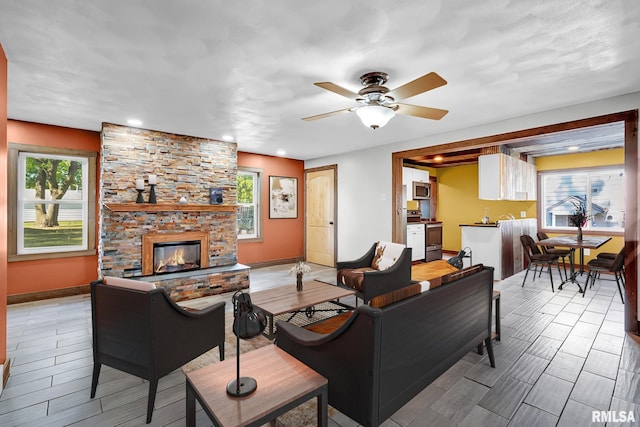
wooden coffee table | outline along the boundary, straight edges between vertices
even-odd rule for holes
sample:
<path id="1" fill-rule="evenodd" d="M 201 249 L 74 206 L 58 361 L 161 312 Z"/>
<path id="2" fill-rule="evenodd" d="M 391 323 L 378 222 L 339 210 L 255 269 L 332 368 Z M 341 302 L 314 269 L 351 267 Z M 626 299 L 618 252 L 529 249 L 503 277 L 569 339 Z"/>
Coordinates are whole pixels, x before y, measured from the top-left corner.
<path id="1" fill-rule="evenodd" d="M 317 397 L 317 425 L 326 427 L 328 422 L 328 380 L 273 344 L 242 354 L 240 358 L 240 375 L 254 378 L 258 384 L 255 392 L 245 397 L 235 397 L 228 395 L 226 391 L 228 382 L 236 378 L 236 357 L 218 363 L 214 363 L 191 372 L 186 372 L 186 426 L 195 426 L 196 399 L 215 426 L 235 427 L 244 426 L 261 426 L 268 422 L 274 425 L 277 417 L 307 401 L 313 397 Z"/>
<path id="2" fill-rule="evenodd" d="M 251 292 L 250 294 L 253 305 L 259 308 L 264 312 L 268 319 L 268 324 L 264 334 L 267 338 L 271 339 L 275 338 L 275 334 L 274 317 L 282 314 L 298 312 L 323 303 L 337 300 L 344 297 L 350 296 L 355 294 L 354 290 L 313 280 L 303 282 L 303 291 L 298 292 L 295 285 L 288 285 L 256 292 Z M 336 310 L 343 310 L 352 308 L 345 305 L 336 303 Z"/>

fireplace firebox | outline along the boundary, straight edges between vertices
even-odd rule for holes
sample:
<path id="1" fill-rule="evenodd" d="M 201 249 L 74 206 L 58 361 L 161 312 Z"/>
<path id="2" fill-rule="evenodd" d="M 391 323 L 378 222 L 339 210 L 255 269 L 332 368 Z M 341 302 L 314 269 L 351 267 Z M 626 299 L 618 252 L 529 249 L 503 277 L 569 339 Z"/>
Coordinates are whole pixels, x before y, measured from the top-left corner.
<path id="1" fill-rule="evenodd" d="M 196 241 L 187 241 L 160 243 L 154 243 L 153 250 L 153 270 L 154 274 L 160 274 L 194 270 L 200 268 L 200 240 Z"/>
<path id="2" fill-rule="evenodd" d="M 151 275 L 171 273 L 200 269 L 209 267 L 209 236 L 207 232 L 188 232 L 178 233 L 150 233 L 142 236 L 142 275 Z"/>

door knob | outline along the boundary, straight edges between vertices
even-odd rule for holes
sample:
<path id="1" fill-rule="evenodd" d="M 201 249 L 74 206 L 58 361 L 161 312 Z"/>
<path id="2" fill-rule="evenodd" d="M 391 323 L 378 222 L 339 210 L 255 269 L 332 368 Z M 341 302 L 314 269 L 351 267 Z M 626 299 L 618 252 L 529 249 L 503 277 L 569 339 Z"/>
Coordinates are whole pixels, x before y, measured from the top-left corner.
<path id="1" fill-rule="evenodd" d="M 332 221 L 330 221 L 329 224 L 332 225 L 335 223 Z"/>

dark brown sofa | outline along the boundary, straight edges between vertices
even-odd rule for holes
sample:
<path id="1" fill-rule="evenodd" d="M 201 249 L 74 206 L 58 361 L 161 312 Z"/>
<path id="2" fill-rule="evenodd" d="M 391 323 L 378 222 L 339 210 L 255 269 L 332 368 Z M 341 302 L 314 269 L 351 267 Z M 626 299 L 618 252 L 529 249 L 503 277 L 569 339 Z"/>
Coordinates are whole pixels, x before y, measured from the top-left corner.
<path id="1" fill-rule="evenodd" d="M 493 280 L 493 267 L 481 267 L 467 275 L 452 273 L 452 281 L 382 308 L 359 306 L 341 327 L 329 334 L 319 334 L 281 321 L 277 322 L 276 344 L 283 349 L 327 378 L 329 383 L 329 404 L 363 426 L 378 426 L 480 343 L 484 342 L 487 348 L 491 366 L 495 367 L 491 338 L 491 323 Z"/>

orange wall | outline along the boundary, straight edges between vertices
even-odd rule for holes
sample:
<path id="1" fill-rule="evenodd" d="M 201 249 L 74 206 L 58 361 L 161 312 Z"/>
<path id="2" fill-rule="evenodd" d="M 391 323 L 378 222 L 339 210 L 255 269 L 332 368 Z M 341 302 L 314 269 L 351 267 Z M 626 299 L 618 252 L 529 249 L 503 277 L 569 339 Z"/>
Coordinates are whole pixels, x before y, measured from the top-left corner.
<path id="1" fill-rule="evenodd" d="M 98 259 L 96 255 L 89 256 L 13 262 L 8 264 L 7 293 L 13 295 L 86 285 L 97 278 Z M 100 133 L 75 129 L 19 121 L 9 120 L 7 124 L 7 136 L 9 142 L 63 148 L 100 152 Z"/>
<path id="2" fill-rule="evenodd" d="M 6 356 L 7 298 L 7 201 L 7 155 L 8 151 L 7 138 L 7 59 L 0 43 L 0 184 L 0 203 L 0 364 L 4 364 L 6 360 Z"/>
<path id="3" fill-rule="evenodd" d="M 262 205 L 261 211 L 262 217 L 262 241 L 256 242 L 238 240 L 238 262 L 245 264 L 252 264 L 270 261 L 300 258 L 304 256 L 304 162 L 297 160 L 240 152 L 238 152 L 238 166 L 262 169 L 261 195 Z M 294 219 L 269 219 L 269 175 L 293 177 L 298 178 L 298 217 Z"/>

